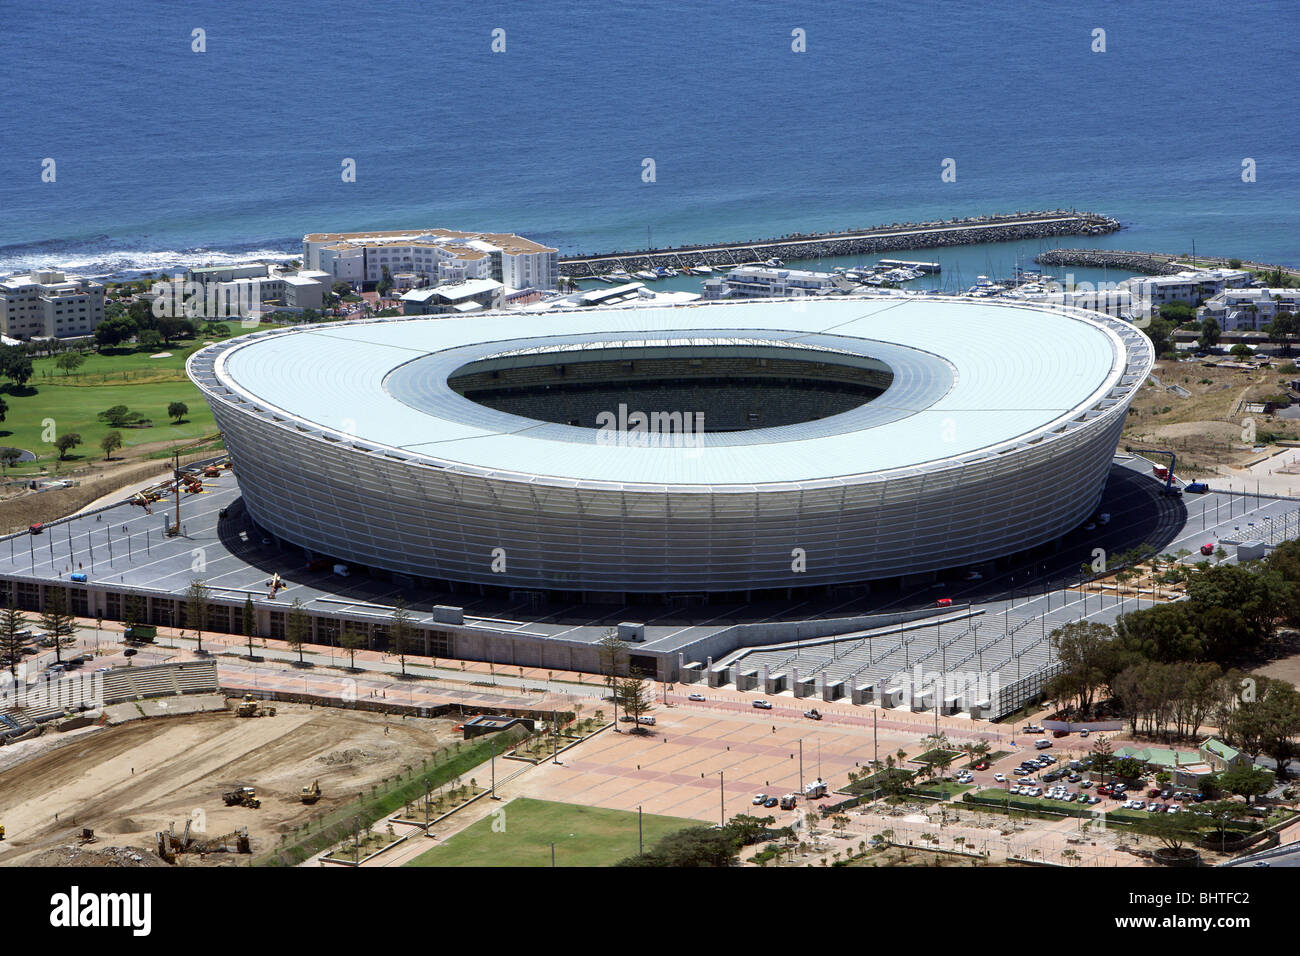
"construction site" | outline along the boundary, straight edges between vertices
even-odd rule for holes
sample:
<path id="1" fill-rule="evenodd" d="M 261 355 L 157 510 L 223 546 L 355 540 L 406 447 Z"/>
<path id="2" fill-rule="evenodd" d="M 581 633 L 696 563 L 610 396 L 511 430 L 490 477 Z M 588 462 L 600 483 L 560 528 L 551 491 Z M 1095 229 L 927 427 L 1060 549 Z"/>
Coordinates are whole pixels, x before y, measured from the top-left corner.
<path id="1" fill-rule="evenodd" d="M 4 793 L 0 865 L 247 865 L 308 819 L 344 805 L 422 761 L 452 740 L 453 721 L 294 704 L 270 705 L 219 696 L 219 709 L 170 717 L 95 724 L 63 733 L 47 733 L 0 748 L 0 793 Z"/>

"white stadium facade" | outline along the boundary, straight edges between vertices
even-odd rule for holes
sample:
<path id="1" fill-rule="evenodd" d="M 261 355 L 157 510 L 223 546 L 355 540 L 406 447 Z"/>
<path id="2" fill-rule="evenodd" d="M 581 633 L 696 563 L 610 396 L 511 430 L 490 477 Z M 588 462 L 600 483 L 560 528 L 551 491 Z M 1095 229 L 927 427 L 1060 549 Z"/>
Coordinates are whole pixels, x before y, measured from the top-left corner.
<path id="1" fill-rule="evenodd" d="M 250 334 L 197 351 L 187 368 L 212 407 L 235 467 L 245 506 L 259 526 L 313 554 L 427 581 L 556 592 L 607 602 L 645 594 L 743 594 L 848 584 L 975 566 L 1055 540 L 1089 519 L 1101 496 L 1130 403 L 1153 366 L 1151 342 L 1132 325 L 1097 313 L 1061 307 L 912 297 L 811 299 L 326 324 Z"/>

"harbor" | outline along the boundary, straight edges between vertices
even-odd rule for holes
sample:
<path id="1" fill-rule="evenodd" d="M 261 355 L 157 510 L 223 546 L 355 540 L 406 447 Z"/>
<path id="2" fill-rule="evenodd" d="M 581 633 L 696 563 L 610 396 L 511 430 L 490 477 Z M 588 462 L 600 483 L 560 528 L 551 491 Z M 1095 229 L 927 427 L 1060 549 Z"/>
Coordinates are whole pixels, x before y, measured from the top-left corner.
<path id="1" fill-rule="evenodd" d="M 606 279 L 611 282 L 648 281 L 685 275 L 706 277 L 716 271 L 742 266 L 770 266 L 791 261 L 805 261 L 965 245 L 1074 236 L 1096 237 L 1116 232 L 1122 227 L 1118 220 L 1097 213 L 1056 210 L 918 223 L 899 223 L 848 232 L 810 234 L 796 233 L 777 238 L 696 246 L 612 252 L 560 258 L 560 274 L 573 279 Z M 899 268 L 926 264 L 938 272 L 938 263 L 900 263 Z"/>

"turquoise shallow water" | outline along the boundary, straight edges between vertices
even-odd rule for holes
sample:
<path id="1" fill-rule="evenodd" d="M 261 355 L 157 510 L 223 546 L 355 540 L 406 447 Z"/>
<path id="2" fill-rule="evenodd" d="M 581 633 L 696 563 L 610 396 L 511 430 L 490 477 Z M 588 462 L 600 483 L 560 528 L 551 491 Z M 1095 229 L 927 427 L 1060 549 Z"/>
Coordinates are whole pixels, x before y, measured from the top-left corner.
<path id="1" fill-rule="evenodd" d="M 519 231 L 573 252 L 743 238 L 1033 208 L 1085 207 L 1119 217 L 1128 228 L 1099 242 L 1112 247 L 1211 252 L 1294 264 L 1300 223 L 1300 179 L 1293 139 L 1296 102 L 1294 58 L 1300 5 L 1280 0 L 1222 6 L 1159 2 L 1032 7 L 1016 0 L 934 5 L 883 0 L 868 6 L 816 3 L 701 4 L 481 3 L 454 9 L 407 0 L 365 9 L 336 0 L 307 3 L 67 4 L 55 15 L 37 0 L 9 0 L 0 41 L 0 86 L 7 94 L 0 143 L 0 271 L 41 264 L 68 265 L 96 273 L 295 252 L 305 231 L 434 225 Z M 1007 271 L 1031 246 L 970 249 L 959 255 L 962 278 Z M 41 161 L 56 160 L 56 182 L 41 182 Z M 339 178 L 344 158 L 356 160 L 356 183 Z M 1107 53 L 1090 52 L 1096 28 L 1105 29 Z M 506 52 L 491 52 L 493 29 L 505 30 Z M 206 53 L 190 51 L 195 28 L 205 30 Z M 1256 182 L 1240 179 L 1245 157 L 1257 163 Z M 956 182 L 939 178 L 946 157 L 956 161 Z M 807 53 L 790 49 L 795 29 L 805 30 Z M 654 159 L 655 182 L 642 181 L 645 159 Z"/>

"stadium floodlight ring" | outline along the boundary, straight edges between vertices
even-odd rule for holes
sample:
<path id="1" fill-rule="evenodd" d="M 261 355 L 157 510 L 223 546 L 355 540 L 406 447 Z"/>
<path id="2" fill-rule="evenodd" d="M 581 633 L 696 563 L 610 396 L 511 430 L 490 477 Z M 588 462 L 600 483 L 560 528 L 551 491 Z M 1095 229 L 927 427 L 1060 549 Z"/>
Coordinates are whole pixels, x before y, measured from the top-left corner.
<path id="1" fill-rule="evenodd" d="M 247 509 L 261 527 L 314 553 L 424 579 L 523 589 L 614 593 L 733 592 L 857 582 L 982 563 L 1053 540 L 1085 521 L 1100 498 L 1129 405 L 1154 364 L 1151 342 L 1132 325 L 1094 312 L 1050 306 L 918 296 L 782 300 L 336 323 L 254 333 L 197 351 L 186 366 L 212 408 L 231 454 Z M 643 360 L 753 364 L 786 360 L 888 382 L 875 399 L 817 420 L 698 434 L 671 441 L 515 414 L 469 399 L 448 383 L 469 372 L 511 381 L 621 363 L 630 370 Z"/>

